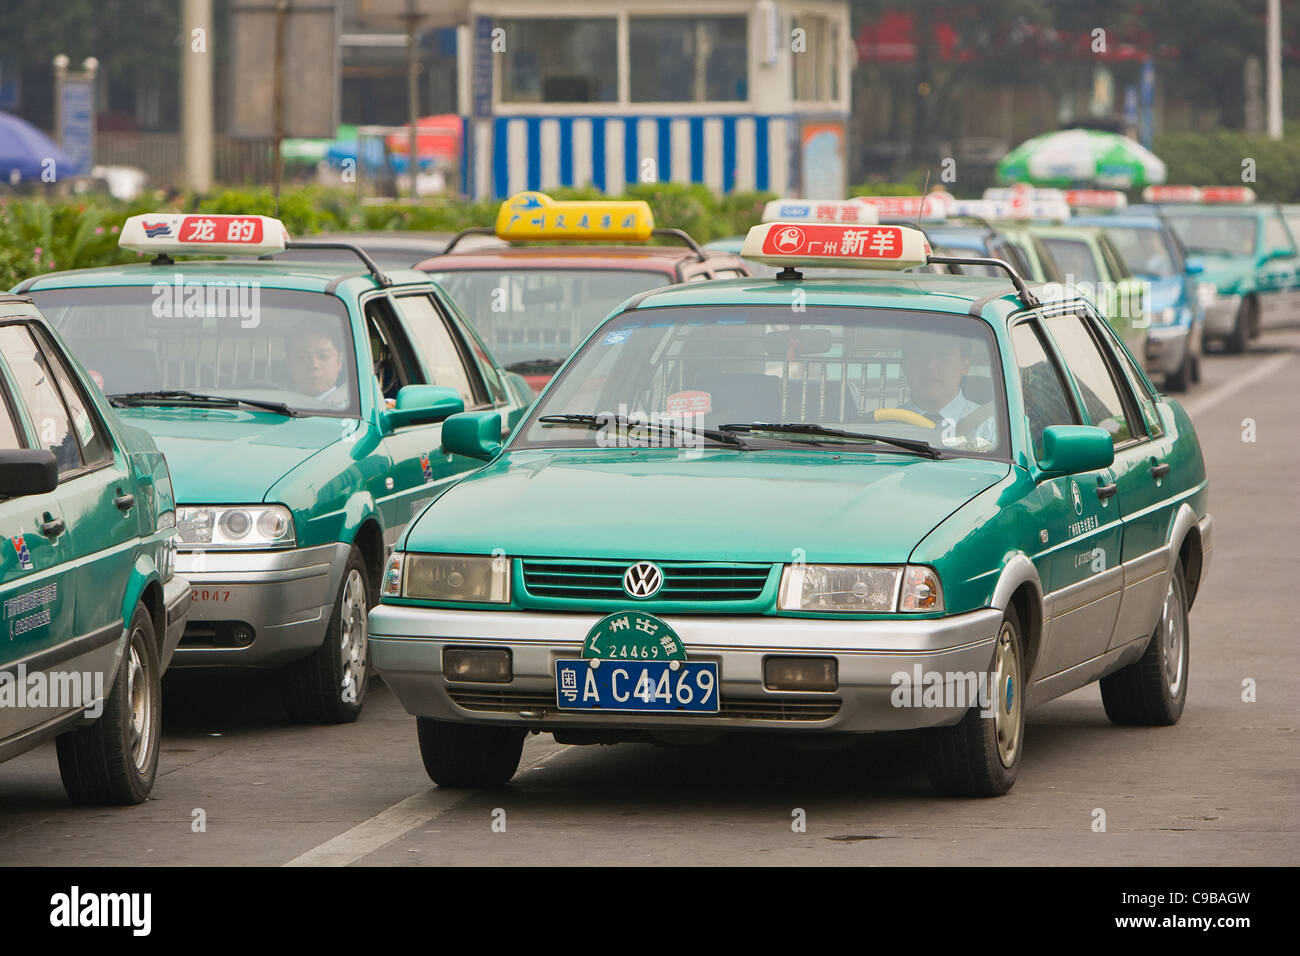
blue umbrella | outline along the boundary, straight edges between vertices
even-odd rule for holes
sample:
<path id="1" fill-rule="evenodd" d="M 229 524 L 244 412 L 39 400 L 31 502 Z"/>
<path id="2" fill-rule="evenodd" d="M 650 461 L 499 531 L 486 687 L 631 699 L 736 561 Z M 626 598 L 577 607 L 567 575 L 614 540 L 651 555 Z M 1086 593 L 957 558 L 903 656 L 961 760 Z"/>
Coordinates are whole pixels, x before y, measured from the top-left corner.
<path id="1" fill-rule="evenodd" d="M 81 172 L 63 150 L 39 130 L 22 118 L 0 111 L 0 178 L 7 182 L 12 180 L 15 172 L 22 179 L 39 179 L 48 160 L 54 160 L 56 174 L 61 177 Z"/>

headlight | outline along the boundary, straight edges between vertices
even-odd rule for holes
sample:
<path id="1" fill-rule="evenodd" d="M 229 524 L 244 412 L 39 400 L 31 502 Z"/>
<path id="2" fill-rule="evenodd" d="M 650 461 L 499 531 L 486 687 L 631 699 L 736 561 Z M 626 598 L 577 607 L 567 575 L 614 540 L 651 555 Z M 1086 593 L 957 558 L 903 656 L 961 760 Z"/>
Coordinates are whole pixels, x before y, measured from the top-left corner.
<path id="1" fill-rule="evenodd" d="M 510 559 L 498 556 L 431 555 L 407 553 L 399 555 L 395 553 L 385 574 L 383 585 L 385 595 L 424 600 L 482 603 L 508 603 L 510 599 Z"/>
<path id="2" fill-rule="evenodd" d="M 890 612 L 896 609 L 898 589 L 902 568 L 892 567 L 840 565 L 787 565 L 783 572 L 778 607 L 782 610 L 854 612 Z"/>
<path id="3" fill-rule="evenodd" d="M 1158 326 L 1165 326 L 1173 324 L 1176 320 L 1177 312 L 1174 307 L 1169 307 L 1152 314 L 1151 319 L 1152 324 Z"/>
<path id="4" fill-rule="evenodd" d="M 227 548 L 238 549 L 293 547 L 297 542 L 291 513 L 283 505 L 250 505 L 246 506 L 177 506 L 176 520 L 181 547 L 209 549 Z"/>
<path id="5" fill-rule="evenodd" d="M 931 613 L 945 611 L 941 585 L 937 572 L 927 566 L 906 566 L 900 595 L 899 610 L 905 612 Z"/>
<path id="6" fill-rule="evenodd" d="M 382 576 L 380 592 L 382 597 L 400 597 L 402 592 L 402 575 L 404 556 L 403 552 L 395 551 L 390 556 Z"/>

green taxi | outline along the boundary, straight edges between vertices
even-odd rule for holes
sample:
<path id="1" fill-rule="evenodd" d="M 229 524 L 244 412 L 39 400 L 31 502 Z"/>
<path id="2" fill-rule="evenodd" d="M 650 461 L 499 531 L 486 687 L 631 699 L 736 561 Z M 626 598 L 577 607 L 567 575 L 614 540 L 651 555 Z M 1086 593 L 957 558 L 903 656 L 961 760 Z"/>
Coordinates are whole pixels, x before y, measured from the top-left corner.
<path id="1" fill-rule="evenodd" d="M 54 737 L 65 792 L 76 803 L 136 804 L 148 798 L 156 776 L 161 725 L 161 679 L 184 629 L 190 598 L 189 582 L 175 572 L 175 511 L 168 465 L 148 433 L 116 416 L 85 372 L 28 298 L 0 293 L 0 572 L 3 637 L 0 641 L 0 762 Z"/>
<path id="2" fill-rule="evenodd" d="M 1010 789 L 1022 764 L 1025 710 L 1099 679 L 1107 715 L 1118 724 L 1177 722 L 1187 697 L 1188 616 L 1213 550 L 1201 448 L 1184 409 L 1158 393 L 1093 304 L 1057 287 L 1054 301 L 1019 278 L 868 272 L 848 278 L 803 278 L 802 266 L 903 269 L 936 264 L 993 265 L 997 260 L 933 256 L 923 234 L 907 227 L 772 223 L 751 229 L 742 255 L 782 270 L 773 278 L 718 281 L 651 291 L 631 300 L 592 332 L 503 444 L 497 412 L 465 412 L 444 422 L 444 447 L 489 464 L 446 487 L 398 539 L 369 622 L 372 661 L 417 723 L 419 745 L 429 777 L 442 786 L 500 786 L 515 773 L 525 733 L 550 732 L 559 743 L 704 742 L 733 731 L 837 736 L 920 729 L 929 734 L 931 779 L 942 792 L 994 796 Z"/>
<path id="3" fill-rule="evenodd" d="M 389 548 L 407 522 L 448 483 L 480 462 L 442 449 L 442 420 L 466 409 L 496 412 L 504 434 L 533 397 L 523 379 L 503 372 L 456 308 L 426 275 L 412 270 L 382 271 L 365 252 L 352 247 L 354 264 L 276 261 L 277 253 L 321 245 L 288 241 L 282 223 L 266 217 L 165 214 L 133 217 L 123 227 L 121 245 L 154 256 L 150 263 L 41 275 L 23 284 L 125 419 L 149 432 L 167 457 L 175 483 L 179 537 L 178 569 L 192 581 L 193 610 L 176 654 L 176 666 L 256 667 L 280 670 L 287 711 L 297 721 L 354 721 L 363 706 L 368 674 L 365 623 Z M 241 257 L 175 262 L 175 254 Z"/>

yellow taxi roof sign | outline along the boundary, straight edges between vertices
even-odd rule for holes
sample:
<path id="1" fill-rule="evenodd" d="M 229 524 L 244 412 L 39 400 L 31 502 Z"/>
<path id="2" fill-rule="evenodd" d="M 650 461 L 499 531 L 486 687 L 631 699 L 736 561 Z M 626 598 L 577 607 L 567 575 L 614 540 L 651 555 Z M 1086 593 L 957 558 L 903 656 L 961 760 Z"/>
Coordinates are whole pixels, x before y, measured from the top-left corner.
<path id="1" fill-rule="evenodd" d="M 495 224 L 495 232 L 498 238 L 505 240 L 568 240 L 585 241 L 600 240 L 647 241 L 654 231 L 654 217 L 646 201 L 555 201 L 541 192 L 525 191 L 510 197 L 501 205 Z"/>
<path id="2" fill-rule="evenodd" d="M 924 233 L 916 229 L 897 225 L 859 225 L 801 222 L 797 223 L 767 223 L 751 227 L 742 248 L 741 257 L 774 266 L 830 266 L 872 269 L 903 269 L 925 264 L 932 251 Z"/>

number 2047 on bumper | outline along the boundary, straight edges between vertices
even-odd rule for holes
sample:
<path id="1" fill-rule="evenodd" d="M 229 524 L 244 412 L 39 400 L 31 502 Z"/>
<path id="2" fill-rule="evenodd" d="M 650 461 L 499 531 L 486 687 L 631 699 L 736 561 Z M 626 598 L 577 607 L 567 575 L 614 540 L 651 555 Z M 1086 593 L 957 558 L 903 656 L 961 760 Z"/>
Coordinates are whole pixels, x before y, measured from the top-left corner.
<path id="1" fill-rule="evenodd" d="M 626 661 L 602 660 L 593 668 L 590 659 L 556 660 L 557 708 L 567 710 L 593 710 L 646 712 L 675 711 L 718 713 L 718 665 L 714 662 L 681 662 L 678 670 L 672 670 L 669 661 Z"/>

